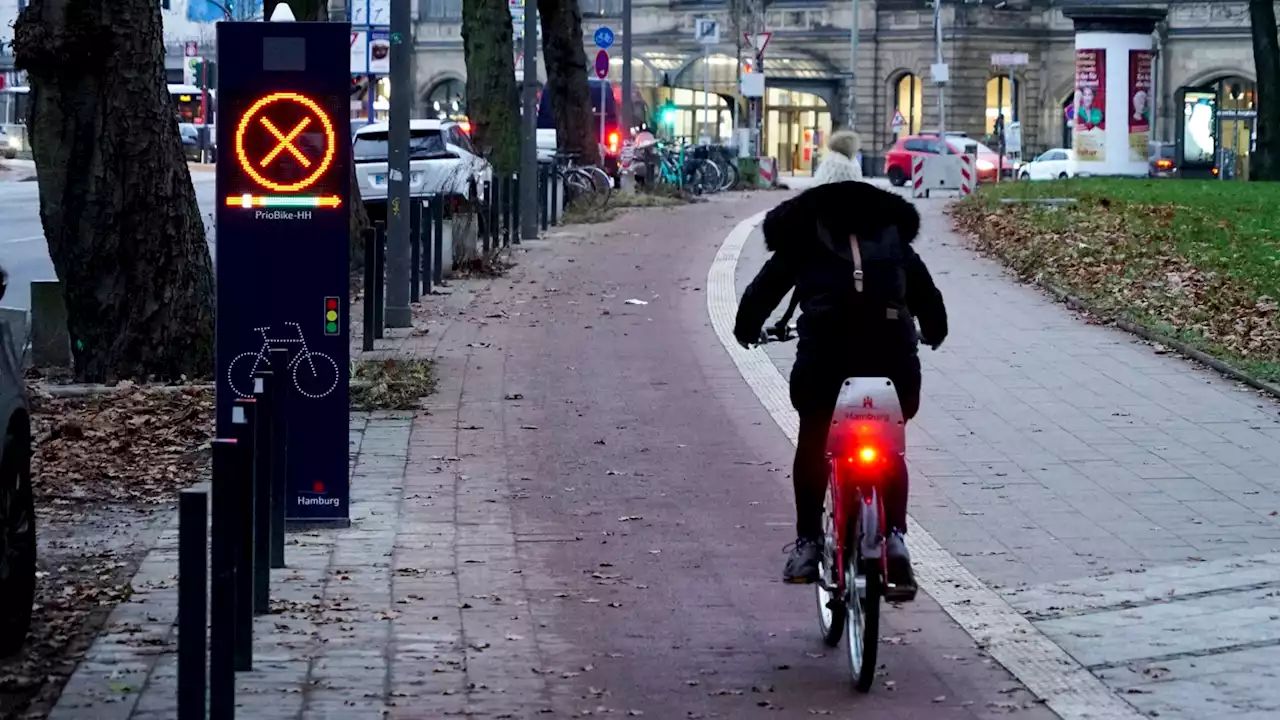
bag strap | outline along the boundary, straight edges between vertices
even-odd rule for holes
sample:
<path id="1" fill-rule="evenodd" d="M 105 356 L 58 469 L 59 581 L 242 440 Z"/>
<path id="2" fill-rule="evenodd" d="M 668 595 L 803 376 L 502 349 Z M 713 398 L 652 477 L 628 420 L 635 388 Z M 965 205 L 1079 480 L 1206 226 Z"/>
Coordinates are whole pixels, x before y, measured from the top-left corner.
<path id="1" fill-rule="evenodd" d="M 862 258 L 856 235 L 850 235 L 849 239 L 852 256 L 854 264 L 854 271 L 853 275 L 855 292 L 862 293 L 864 289 L 864 275 L 862 267 Z"/>

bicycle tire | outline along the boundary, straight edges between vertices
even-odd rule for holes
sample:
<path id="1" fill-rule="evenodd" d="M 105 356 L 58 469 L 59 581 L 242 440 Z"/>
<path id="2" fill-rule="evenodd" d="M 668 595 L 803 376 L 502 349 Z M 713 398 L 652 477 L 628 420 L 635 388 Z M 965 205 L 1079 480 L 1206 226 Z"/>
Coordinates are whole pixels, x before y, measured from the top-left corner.
<path id="1" fill-rule="evenodd" d="M 878 659 L 878 640 L 881 603 L 884 593 L 882 570 L 882 559 L 867 559 L 862 556 L 860 517 L 851 520 L 851 532 L 847 537 L 851 538 L 846 567 L 847 576 L 854 580 L 850 583 L 851 591 L 847 596 L 850 621 L 846 623 L 846 641 L 852 682 L 857 692 L 866 693 L 873 687 Z M 872 497 L 878 517 L 882 511 L 878 494 Z M 858 579 L 862 580 L 862 593 L 858 592 Z"/>
<path id="2" fill-rule="evenodd" d="M 228 385 L 234 394 L 242 398 L 252 398 L 253 376 L 257 368 L 261 354 L 257 352 L 243 352 L 234 357 L 228 365 Z M 237 379 L 249 382 L 250 392 L 246 393 L 237 385 Z M 241 361 L 253 357 L 254 363 L 247 371 L 240 365 Z"/>
<path id="3" fill-rule="evenodd" d="M 595 207 L 599 203 L 595 185 L 590 176 L 575 167 L 566 171 L 563 176 L 565 191 L 566 206 L 575 204 L 586 207 Z"/>
<path id="4" fill-rule="evenodd" d="M 598 194 L 602 195 L 601 204 L 607 204 L 613 189 L 613 180 L 603 169 L 597 166 L 591 165 L 582 168 L 592 180 Z"/>
<path id="5" fill-rule="evenodd" d="M 738 186 L 740 179 L 740 174 L 738 169 L 735 164 L 729 161 L 722 161 L 722 168 L 724 177 L 721 187 L 721 191 L 730 191 Z"/>
<path id="6" fill-rule="evenodd" d="M 700 169 L 701 176 L 704 187 L 704 193 L 713 194 L 720 192 L 723 179 L 722 171 L 713 161 L 705 160 Z"/>
<path id="7" fill-rule="evenodd" d="M 837 647 L 846 631 L 845 627 L 848 617 L 848 606 L 835 595 L 835 548 L 838 540 L 834 531 L 834 502 L 831 489 L 835 474 L 830 473 L 827 492 L 824 499 L 823 514 L 824 544 L 819 563 L 820 582 L 815 584 L 815 591 L 818 612 L 819 628 L 824 644 L 829 647 Z"/>

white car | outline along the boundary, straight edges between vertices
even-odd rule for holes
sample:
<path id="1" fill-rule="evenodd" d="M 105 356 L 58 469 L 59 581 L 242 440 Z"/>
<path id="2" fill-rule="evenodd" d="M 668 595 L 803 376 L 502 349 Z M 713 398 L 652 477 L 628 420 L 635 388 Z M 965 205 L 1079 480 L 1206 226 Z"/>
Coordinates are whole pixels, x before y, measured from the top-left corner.
<path id="1" fill-rule="evenodd" d="M 488 162 L 477 154 L 467 135 L 457 122 L 432 119 L 413 119 L 410 125 L 410 197 L 420 197 L 437 194 L 468 196 L 471 179 L 476 181 L 478 193 L 483 191 L 483 183 L 491 178 L 491 170 Z M 384 216 L 388 189 L 388 123 L 380 122 L 361 127 L 354 135 L 353 146 L 356 179 L 362 199 L 372 214 Z"/>
<path id="2" fill-rule="evenodd" d="M 1030 161 L 1021 165 L 1018 169 L 1018 178 L 1022 180 L 1042 180 L 1065 179 L 1072 177 L 1075 171 L 1076 157 L 1073 149 L 1055 148 L 1047 151 Z"/>

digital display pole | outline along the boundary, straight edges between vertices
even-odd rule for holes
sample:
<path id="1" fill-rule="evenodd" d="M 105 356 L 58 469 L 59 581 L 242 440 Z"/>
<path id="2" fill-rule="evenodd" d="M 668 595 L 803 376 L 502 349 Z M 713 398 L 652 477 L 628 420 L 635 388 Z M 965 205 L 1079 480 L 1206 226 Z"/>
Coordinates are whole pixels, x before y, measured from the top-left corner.
<path id="1" fill-rule="evenodd" d="M 231 406 L 236 397 L 252 397 L 255 371 L 268 368 L 271 349 L 285 348 L 288 358 L 283 377 L 274 378 L 287 418 L 288 448 L 286 515 L 291 524 L 349 523 L 348 429 L 349 425 L 349 199 L 350 193 L 349 24 L 333 22 L 224 22 L 217 25 L 219 70 L 217 108 L 216 389 L 218 436 L 231 436 Z"/>

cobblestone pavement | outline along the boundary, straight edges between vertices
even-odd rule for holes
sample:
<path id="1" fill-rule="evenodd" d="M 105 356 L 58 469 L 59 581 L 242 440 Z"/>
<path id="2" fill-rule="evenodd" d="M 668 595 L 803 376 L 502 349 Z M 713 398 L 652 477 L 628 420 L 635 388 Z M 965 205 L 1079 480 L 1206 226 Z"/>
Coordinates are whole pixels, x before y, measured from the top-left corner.
<path id="1" fill-rule="evenodd" d="M 240 718 L 570 718 L 574 717 L 739 718 L 863 717 L 869 720 L 1054 717 L 927 597 L 886 614 L 878 685 L 869 697 L 853 693 L 842 654 L 824 649 L 817 635 L 813 591 L 777 581 L 793 522 L 788 474 L 792 447 L 744 383 L 707 324 L 705 271 L 731 227 L 781 198 L 778 193 L 749 193 L 673 210 L 631 213 L 608 225 L 565 230 L 527 245 L 508 278 L 453 283 L 449 297 L 431 297 L 425 334 L 384 341 L 383 346 L 435 355 L 442 383 L 425 416 L 355 416 L 352 424 L 353 527 L 290 535 L 287 569 L 273 572 L 273 614 L 256 622 L 256 669 L 238 676 Z M 173 717 L 174 554 L 172 532 L 144 565 L 133 600 L 121 606 L 69 686 L 56 720 L 155 720 Z"/>
<path id="2" fill-rule="evenodd" d="M 1195 719 L 1280 717 L 1280 687 L 1273 682 L 1280 653 L 1280 520 L 1280 421 L 1280 407 L 1270 399 L 1112 328 L 1091 324 L 1030 288 L 1016 285 L 993 262 L 977 259 L 949 229 L 940 200 L 917 201 L 924 217 L 920 248 L 947 300 L 952 334 L 940 352 L 924 351 L 924 408 L 909 430 L 913 519 L 1053 640 L 1150 717 Z M 739 292 L 764 260 L 759 232 L 748 241 L 737 271 Z M 789 374 L 793 345 L 773 345 L 768 352 L 780 370 Z"/>

